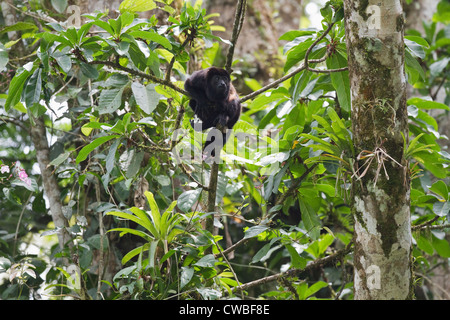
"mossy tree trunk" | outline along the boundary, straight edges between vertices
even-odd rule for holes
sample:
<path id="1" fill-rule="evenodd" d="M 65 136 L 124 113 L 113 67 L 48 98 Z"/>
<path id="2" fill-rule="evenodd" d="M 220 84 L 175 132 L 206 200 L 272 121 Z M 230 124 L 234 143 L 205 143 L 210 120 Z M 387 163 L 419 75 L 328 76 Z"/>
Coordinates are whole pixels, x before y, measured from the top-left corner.
<path id="1" fill-rule="evenodd" d="M 345 0 L 345 21 L 352 104 L 353 142 L 356 152 L 354 165 L 356 174 L 353 179 L 353 211 L 355 219 L 354 287 L 356 299 L 409 299 L 412 293 L 410 211 L 410 185 L 408 163 L 404 156 L 404 137 L 408 142 L 408 119 L 406 101 L 406 83 L 404 67 L 404 18 L 401 0 Z"/>

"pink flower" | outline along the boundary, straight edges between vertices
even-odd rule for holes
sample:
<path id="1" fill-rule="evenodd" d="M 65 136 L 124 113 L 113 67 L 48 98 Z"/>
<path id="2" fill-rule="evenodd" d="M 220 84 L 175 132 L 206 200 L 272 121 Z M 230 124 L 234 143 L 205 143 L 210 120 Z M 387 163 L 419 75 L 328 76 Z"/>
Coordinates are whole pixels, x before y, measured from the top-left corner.
<path id="1" fill-rule="evenodd" d="M 5 165 L 1 165 L 0 169 L 0 173 L 9 173 L 10 171 L 10 170 L 9 166 Z"/>
<path id="2" fill-rule="evenodd" d="M 31 186 L 31 180 L 28 176 L 24 169 L 20 169 L 19 174 L 19 179 L 29 186 Z"/>
<path id="3" fill-rule="evenodd" d="M 28 177 L 28 176 L 24 169 L 20 169 L 19 174 L 19 179 L 25 182 L 25 181 Z"/>

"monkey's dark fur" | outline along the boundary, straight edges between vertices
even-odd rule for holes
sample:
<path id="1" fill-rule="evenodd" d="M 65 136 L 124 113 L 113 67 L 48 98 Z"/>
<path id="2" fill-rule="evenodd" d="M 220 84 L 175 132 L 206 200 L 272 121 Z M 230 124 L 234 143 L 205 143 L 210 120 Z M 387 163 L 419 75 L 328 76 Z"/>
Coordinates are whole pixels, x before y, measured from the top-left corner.
<path id="1" fill-rule="evenodd" d="M 194 72 L 185 82 L 184 86 L 185 90 L 189 92 L 191 99 L 189 105 L 197 116 L 202 122 L 200 127 L 191 120 L 191 124 L 194 129 L 198 131 L 202 131 L 219 125 L 231 129 L 238 120 L 241 112 L 241 107 L 240 100 L 228 74 L 226 70 L 214 67 L 205 69 Z M 222 141 L 224 145 L 228 136 L 224 132 Z M 204 148 L 215 141 L 206 141 Z"/>

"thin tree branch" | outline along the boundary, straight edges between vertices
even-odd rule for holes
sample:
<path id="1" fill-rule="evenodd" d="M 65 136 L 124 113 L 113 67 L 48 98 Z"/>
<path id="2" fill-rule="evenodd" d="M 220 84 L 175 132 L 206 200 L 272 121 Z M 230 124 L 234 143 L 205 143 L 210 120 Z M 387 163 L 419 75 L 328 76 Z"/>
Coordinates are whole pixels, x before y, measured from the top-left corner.
<path id="1" fill-rule="evenodd" d="M 226 262 L 236 281 L 238 286 L 240 286 L 240 282 L 233 268 L 223 252 L 220 247 L 215 240 L 213 240 L 216 246 L 223 258 Z M 244 294 L 242 290 L 241 291 L 243 301 L 244 299 Z"/>
<path id="2" fill-rule="evenodd" d="M 307 50 L 305 54 L 304 61 L 304 66 L 307 68 L 309 68 L 309 60 L 308 62 L 309 55 L 314 47 L 328 34 L 335 23 L 334 22 L 330 24 L 329 25 L 328 27 L 321 36 L 317 38 Z"/>
<path id="3" fill-rule="evenodd" d="M 211 165 L 210 175 L 210 179 L 208 189 L 207 212 L 216 212 L 215 202 L 217 189 L 217 185 L 219 168 L 219 164 L 217 161 L 213 161 Z M 213 234 L 214 228 L 214 213 L 206 218 L 205 229 Z M 216 155 L 219 156 L 221 155 Z"/>
<path id="4" fill-rule="evenodd" d="M 170 78 L 172 69 L 174 64 L 176 60 L 177 55 L 174 54 L 169 64 L 166 72 L 166 76 L 164 81 L 169 82 L 170 82 Z M 185 47 L 193 38 L 193 34 L 189 34 L 182 44 L 181 43 L 180 52 L 182 52 Z"/>
<path id="5" fill-rule="evenodd" d="M 309 55 L 312 50 L 330 31 L 334 24 L 332 22 L 320 37 L 316 39 L 308 49 L 305 55 L 304 62 L 302 65 L 286 75 L 278 79 L 264 87 L 249 94 L 241 98 L 241 102 L 244 102 L 250 99 L 254 98 L 260 94 L 272 88 L 274 88 L 279 84 L 291 78 L 301 71 L 307 70 L 312 72 L 321 73 L 325 73 L 340 72 L 348 70 L 348 67 L 336 69 L 323 70 L 311 68 L 309 66 L 310 63 L 319 63 L 324 61 L 329 57 L 329 52 L 326 53 L 325 56 L 319 59 L 308 59 Z"/>
<path id="6" fill-rule="evenodd" d="M 150 74 L 145 73 L 138 70 L 130 69 L 132 68 L 125 67 L 115 62 L 109 61 L 105 61 L 102 60 L 98 61 L 94 61 L 88 62 L 88 64 L 97 65 L 106 65 L 111 67 L 115 69 L 121 70 L 127 72 L 136 76 L 144 78 L 160 84 L 168 87 L 184 95 L 189 96 L 190 96 L 188 92 L 183 89 L 180 88 L 171 82 L 158 78 L 157 77 Z"/>
<path id="7" fill-rule="evenodd" d="M 246 7 L 246 0 L 239 0 L 236 9 L 235 19 L 233 27 L 232 44 L 229 49 L 225 69 L 231 74 L 231 65 L 234 52 L 235 45 L 237 41 L 239 34 L 241 30 L 245 15 Z M 208 212 L 216 212 L 215 204 L 217 189 L 217 185 L 219 169 L 219 162 L 213 159 L 211 166 L 209 186 L 208 187 L 208 197 L 207 208 Z M 206 218 L 205 229 L 206 230 L 212 233 L 214 232 L 214 215 L 211 215 Z M 225 125 L 225 127 L 217 126 L 216 128 L 222 132 L 228 129 Z M 220 158 L 220 154 L 214 156 Z"/>
<path id="8" fill-rule="evenodd" d="M 313 164 L 300 176 L 300 177 L 293 181 L 291 186 L 287 191 L 280 195 L 276 201 L 276 205 L 284 203 L 284 202 L 288 196 L 292 194 L 298 188 L 302 182 L 307 176 L 318 164 L 318 162 L 317 162 Z"/>
<path id="9" fill-rule="evenodd" d="M 235 18 L 233 26 L 233 30 L 231 40 L 231 45 L 229 48 L 226 60 L 225 66 L 225 70 L 231 75 L 231 68 L 234 52 L 239 35 L 242 28 L 245 16 L 246 8 L 247 4 L 246 0 L 239 0 L 236 7 Z"/>
<path id="10" fill-rule="evenodd" d="M 253 287 L 270 282 L 278 280 L 281 277 L 291 277 L 296 276 L 301 273 L 309 271 L 317 267 L 327 264 L 331 263 L 342 258 L 351 251 L 352 241 L 344 248 L 339 250 L 332 254 L 328 256 L 323 258 L 317 259 L 309 264 L 303 269 L 291 269 L 287 271 L 279 273 L 240 285 L 239 287 L 235 287 L 232 291 L 233 292 L 240 290 L 246 290 Z"/>
<path id="11" fill-rule="evenodd" d="M 225 255 L 233 251 L 234 251 L 240 246 L 248 242 L 249 239 L 250 241 L 250 238 L 244 238 L 240 240 L 233 245 L 222 251 L 223 254 Z M 215 257 L 216 258 L 220 256 L 220 254 L 216 254 Z"/>
<path id="12" fill-rule="evenodd" d="M 293 71 L 269 84 L 260 89 L 253 92 L 243 97 L 241 97 L 240 101 L 243 102 L 248 101 L 246 100 L 252 99 L 268 90 L 272 88 L 274 88 L 279 84 L 289 79 L 294 76 L 298 73 L 306 69 L 306 67 L 303 65 Z"/>

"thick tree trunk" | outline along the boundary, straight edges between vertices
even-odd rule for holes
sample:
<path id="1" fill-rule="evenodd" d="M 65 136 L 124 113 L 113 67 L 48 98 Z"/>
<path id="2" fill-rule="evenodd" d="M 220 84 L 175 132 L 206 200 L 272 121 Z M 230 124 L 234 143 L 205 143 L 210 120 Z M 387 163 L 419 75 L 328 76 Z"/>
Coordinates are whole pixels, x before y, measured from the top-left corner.
<path id="1" fill-rule="evenodd" d="M 352 103 L 353 140 L 356 152 L 355 167 L 356 174 L 353 181 L 353 211 L 355 219 L 354 290 L 355 299 L 409 299 L 412 291 L 410 250 L 411 246 L 410 217 L 410 186 L 408 164 L 404 156 L 404 137 L 408 140 L 408 124 L 406 100 L 406 82 L 404 68 L 404 19 L 401 0 L 345 0 L 345 13 L 346 35 Z"/>

